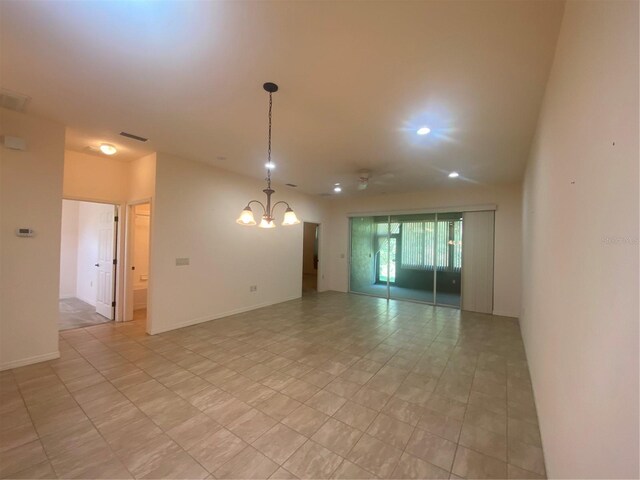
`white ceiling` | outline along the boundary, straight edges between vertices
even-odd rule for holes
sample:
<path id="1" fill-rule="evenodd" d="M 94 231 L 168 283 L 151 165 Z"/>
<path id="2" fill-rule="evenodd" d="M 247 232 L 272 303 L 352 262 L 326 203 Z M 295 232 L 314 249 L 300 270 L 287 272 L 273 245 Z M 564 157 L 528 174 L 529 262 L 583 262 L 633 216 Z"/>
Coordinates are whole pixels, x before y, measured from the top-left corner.
<path id="1" fill-rule="evenodd" d="M 266 154 L 267 94 L 261 89 L 265 80 L 279 83 L 280 91 L 274 95 L 274 180 L 294 183 L 307 193 L 330 192 L 335 181 L 345 185 L 343 194 L 355 193 L 358 169 L 372 170 L 369 193 L 419 190 L 454 182 L 503 183 L 521 179 L 555 45 L 563 8 L 560 1 L 317 1 L 157 2 L 153 1 L 83 2 L 2 1 L 2 87 L 32 96 L 28 111 L 68 125 L 67 147 L 79 151 L 104 140 L 121 147 L 120 159 L 130 159 L 151 151 L 164 151 L 263 179 Z M 117 136 L 122 130 L 150 138 L 146 145 Z M 414 131 L 425 124 L 433 132 L 422 138 Z M 445 174 L 452 170 L 460 171 L 461 178 L 450 181 Z"/>

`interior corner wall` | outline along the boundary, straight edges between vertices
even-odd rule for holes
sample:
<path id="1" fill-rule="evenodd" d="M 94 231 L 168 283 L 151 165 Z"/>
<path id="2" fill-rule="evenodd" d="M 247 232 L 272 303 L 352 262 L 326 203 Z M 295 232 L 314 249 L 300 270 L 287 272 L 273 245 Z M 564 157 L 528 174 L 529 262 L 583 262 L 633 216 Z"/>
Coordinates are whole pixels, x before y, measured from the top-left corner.
<path id="1" fill-rule="evenodd" d="M 234 222 L 250 199 L 262 197 L 263 182 L 219 169 L 208 165 L 158 153 L 156 165 L 156 186 L 151 225 L 151 281 L 149 287 L 150 333 L 157 333 L 300 297 L 302 289 L 302 266 L 303 224 L 285 227 L 279 225 L 273 230 L 240 226 Z M 325 217 L 321 201 L 282 186 L 275 186 L 274 200 L 288 200 L 301 220 L 323 224 Z M 321 225 L 320 240 L 319 291 L 324 289 L 322 254 L 324 247 L 324 237 Z M 189 265 L 176 266 L 176 258 L 187 258 Z M 284 211 L 276 212 L 280 222 Z M 251 285 L 257 286 L 257 291 L 250 292 Z M 254 214 L 259 218 L 257 207 Z"/>
<path id="2" fill-rule="evenodd" d="M 450 207 L 453 212 L 457 207 L 496 204 L 495 222 L 494 309 L 494 314 L 515 317 L 520 315 L 521 250 L 522 206 L 522 187 L 519 183 L 508 185 L 438 188 L 422 192 L 338 198 L 333 198 L 330 202 L 329 212 L 331 235 L 328 256 L 329 289 L 348 292 L 349 272 L 349 213 L 371 213 L 409 211 L 416 211 Z"/>
<path id="3" fill-rule="evenodd" d="M 26 152 L 1 148 L 0 191 L 0 370 L 12 368 L 58 357 L 58 310 L 63 168 L 65 132 L 63 126 L 49 121 L 0 108 L 0 134 L 20 137 L 26 140 Z M 25 238 L 16 236 L 16 228 L 32 228 L 35 233 L 33 237 Z"/>
<path id="4" fill-rule="evenodd" d="M 524 183 L 523 315 L 521 325 L 533 384 L 549 478 L 639 478 L 638 363 L 639 219 L 638 1 L 571 1 L 566 4 L 562 27 Z"/>
<path id="5" fill-rule="evenodd" d="M 61 247 L 60 258 L 60 282 L 59 297 L 60 299 L 76 297 L 77 281 L 77 263 L 79 203 L 75 201 L 63 200 L 62 205 Z"/>

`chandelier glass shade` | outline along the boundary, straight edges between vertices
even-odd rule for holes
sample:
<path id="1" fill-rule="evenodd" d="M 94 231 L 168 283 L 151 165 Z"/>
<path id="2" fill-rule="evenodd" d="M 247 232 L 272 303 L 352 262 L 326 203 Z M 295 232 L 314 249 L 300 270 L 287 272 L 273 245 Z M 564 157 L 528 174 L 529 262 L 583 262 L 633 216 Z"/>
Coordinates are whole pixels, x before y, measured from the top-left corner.
<path id="1" fill-rule="evenodd" d="M 271 171 L 273 167 L 271 160 L 271 143 L 272 121 L 272 94 L 278 91 L 278 86 L 274 83 L 268 82 L 262 86 L 269 94 L 268 133 L 268 149 L 267 174 L 267 188 L 262 191 L 266 196 L 265 204 L 258 200 L 251 200 L 243 210 L 236 222 L 241 225 L 246 226 L 254 226 L 257 224 L 260 228 L 271 229 L 276 227 L 274 213 L 277 206 L 281 205 L 286 206 L 282 226 L 289 226 L 299 224 L 300 222 L 293 210 L 287 202 L 283 201 L 279 201 L 272 204 L 271 197 L 275 192 L 271 187 Z M 253 204 L 258 204 L 262 209 L 262 216 L 258 225 L 251 206 Z"/>

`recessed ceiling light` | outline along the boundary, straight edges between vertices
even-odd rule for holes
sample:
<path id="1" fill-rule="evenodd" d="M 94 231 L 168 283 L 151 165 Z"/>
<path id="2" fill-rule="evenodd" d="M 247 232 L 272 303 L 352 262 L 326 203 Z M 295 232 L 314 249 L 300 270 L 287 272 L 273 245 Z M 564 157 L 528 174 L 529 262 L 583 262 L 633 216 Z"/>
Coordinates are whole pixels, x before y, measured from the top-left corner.
<path id="1" fill-rule="evenodd" d="M 454 171 L 448 174 L 449 178 L 455 178 L 459 177 L 459 173 Z"/>
<path id="2" fill-rule="evenodd" d="M 430 133 L 431 131 L 431 129 L 425 126 L 418 129 L 416 133 L 419 135 L 426 135 Z"/>
<path id="3" fill-rule="evenodd" d="M 339 186 L 335 186 L 333 190 L 334 190 L 334 192 L 338 193 L 342 191 L 342 188 Z"/>
<path id="4" fill-rule="evenodd" d="M 109 144 L 104 143 L 99 146 L 101 152 L 106 155 L 113 155 L 118 152 L 117 151 L 116 147 L 110 144 Z"/>
<path id="5" fill-rule="evenodd" d="M 275 168 L 275 164 L 273 162 L 269 162 L 265 164 L 265 167 L 270 170 L 276 169 Z"/>

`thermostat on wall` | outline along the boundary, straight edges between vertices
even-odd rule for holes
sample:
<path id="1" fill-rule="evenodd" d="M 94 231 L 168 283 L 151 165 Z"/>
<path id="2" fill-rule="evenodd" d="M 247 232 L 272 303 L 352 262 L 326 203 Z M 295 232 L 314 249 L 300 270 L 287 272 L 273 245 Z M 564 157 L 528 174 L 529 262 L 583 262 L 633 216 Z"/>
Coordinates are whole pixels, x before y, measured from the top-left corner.
<path id="1" fill-rule="evenodd" d="M 16 235 L 19 237 L 33 237 L 35 233 L 33 229 L 27 228 L 18 228 L 16 231 Z"/>

